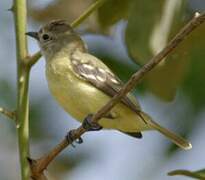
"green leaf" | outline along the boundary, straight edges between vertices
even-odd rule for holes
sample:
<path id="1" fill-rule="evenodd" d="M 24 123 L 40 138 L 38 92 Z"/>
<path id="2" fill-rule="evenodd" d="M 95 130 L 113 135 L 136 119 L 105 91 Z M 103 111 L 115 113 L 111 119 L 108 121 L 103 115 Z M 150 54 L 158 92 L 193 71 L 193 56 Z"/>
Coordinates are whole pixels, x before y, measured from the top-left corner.
<path id="1" fill-rule="evenodd" d="M 105 29 L 119 21 L 119 20 L 124 19 L 128 17 L 129 8 L 131 3 L 134 0 L 125 0 L 127 1 L 121 0 L 108 0 L 103 6 L 99 8 L 98 13 L 98 20 L 102 28 Z"/>
<path id="2" fill-rule="evenodd" d="M 153 93 L 164 100 L 169 101 L 173 100 L 175 96 L 178 87 L 185 77 L 190 60 L 189 56 L 184 51 L 189 49 L 188 44 L 184 43 L 179 47 L 181 48 L 177 49 L 176 49 L 174 54 L 169 56 L 169 57 L 166 62 L 163 63 L 165 64 L 160 65 L 149 73 L 145 79 L 145 83 L 148 89 Z"/>
<path id="3" fill-rule="evenodd" d="M 204 62 L 205 53 L 204 49 L 205 45 L 205 38 L 204 34 L 205 30 L 205 24 L 204 24 L 199 27 L 199 28 L 195 30 L 187 40 L 190 45 L 190 47 L 187 51 L 187 55 L 189 56 L 191 60 L 189 64 L 189 68 L 187 70 L 187 75 L 185 80 L 182 85 L 182 89 L 186 95 L 186 96 L 190 98 L 194 108 L 193 109 L 198 112 L 202 110 L 205 106 L 205 84 L 204 86 L 205 78 L 204 72 L 205 68 L 205 60 Z"/>
<path id="4" fill-rule="evenodd" d="M 184 15 L 185 17 L 186 4 L 184 0 L 164 1 L 164 0 L 149 2 L 149 6 L 145 1 L 136 0 L 138 1 L 133 1 L 133 5 L 128 20 L 128 25 L 126 31 L 126 42 L 129 54 L 135 62 L 142 64 L 146 63 L 149 59 L 162 49 L 167 43 L 169 39 L 175 35 L 182 26 L 185 20 Z M 180 83 L 184 78 L 188 62 L 188 56 L 184 53 L 187 48 L 187 44 L 183 43 L 174 53 L 171 57 L 170 55 L 167 60 L 163 62 L 148 75 L 146 79 L 145 83 L 148 89 L 153 93 L 159 97 L 165 100 L 170 101 L 175 97 L 176 89 Z"/>
<path id="5" fill-rule="evenodd" d="M 205 169 L 200 169 L 202 170 L 194 171 L 182 170 L 178 170 L 172 171 L 167 174 L 170 176 L 181 175 L 191 177 L 195 179 L 205 179 Z"/>

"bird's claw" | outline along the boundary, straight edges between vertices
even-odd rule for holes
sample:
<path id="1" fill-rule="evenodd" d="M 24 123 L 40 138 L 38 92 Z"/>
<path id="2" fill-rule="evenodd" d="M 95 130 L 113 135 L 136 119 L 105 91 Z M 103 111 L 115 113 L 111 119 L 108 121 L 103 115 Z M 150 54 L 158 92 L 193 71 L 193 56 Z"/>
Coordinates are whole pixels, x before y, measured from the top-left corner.
<path id="1" fill-rule="evenodd" d="M 82 144 L 83 142 L 83 140 L 80 136 L 79 138 L 75 140 L 73 136 L 73 130 L 70 130 L 66 136 L 66 141 L 67 139 L 68 143 L 70 143 L 73 148 L 75 148 L 75 145 L 72 143 L 75 142 L 78 144 Z"/>
<path id="2" fill-rule="evenodd" d="M 82 124 L 83 128 L 87 130 L 88 131 L 97 131 L 102 129 L 102 125 L 101 127 L 98 123 L 90 121 L 92 120 L 92 116 L 94 115 L 90 114 L 84 119 L 84 120 Z"/>

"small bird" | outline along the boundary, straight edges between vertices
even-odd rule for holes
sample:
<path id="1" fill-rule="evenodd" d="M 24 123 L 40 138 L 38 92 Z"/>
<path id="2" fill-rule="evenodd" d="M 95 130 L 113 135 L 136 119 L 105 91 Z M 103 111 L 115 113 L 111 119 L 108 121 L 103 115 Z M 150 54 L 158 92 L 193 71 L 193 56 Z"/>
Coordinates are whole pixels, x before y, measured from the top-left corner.
<path id="1" fill-rule="evenodd" d="M 83 123 L 86 119 L 87 115 L 91 115 L 95 113 L 115 95 L 116 95 L 123 85 L 122 81 L 100 60 L 94 56 L 88 53 L 86 45 L 77 33 L 76 33 L 66 20 L 56 20 L 50 22 L 44 26 L 37 32 L 28 32 L 26 34 L 36 39 L 40 47 L 42 53 L 46 60 L 46 75 L 49 89 L 56 100 L 63 109 L 76 119 Z M 119 104 L 118 104 L 98 122 L 99 125 L 89 129 L 92 130 L 97 130 L 102 128 L 109 129 L 114 129 L 136 138 L 142 138 L 142 134 L 141 131 L 152 130 L 157 130 L 168 138 L 180 147 L 187 150 L 192 148 L 191 144 L 183 138 L 177 135 L 153 121 L 149 115 L 142 111 L 139 104 L 133 95 L 130 93 L 123 98 Z"/>

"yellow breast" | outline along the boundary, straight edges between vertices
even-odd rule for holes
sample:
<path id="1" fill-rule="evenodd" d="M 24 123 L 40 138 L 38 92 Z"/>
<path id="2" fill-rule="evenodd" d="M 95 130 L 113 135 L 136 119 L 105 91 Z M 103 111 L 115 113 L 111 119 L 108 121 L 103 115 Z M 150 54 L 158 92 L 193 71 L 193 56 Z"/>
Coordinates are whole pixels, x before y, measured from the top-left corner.
<path id="1" fill-rule="evenodd" d="M 46 64 L 46 75 L 48 83 L 49 88 L 52 94 L 60 105 L 64 108 L 64 110 L 71 114 L 72 116 L 78 120 L 82 121 L 88 113 L 95 113 L 103 104 L 99 100 L 99 99 L 103 98 L 103 101 L 108 101 L 109 98 L 94 87 L 93 87 L 89 84 L 75 76 L 72 70 L 72 68 L 68 59 L 63 60 L 63 59 L 59 60 L 55 59 L 56 60 Z"/>
<path id="2" fill-rule="evenodd" d="M 67 112 L 76 119 L 82 122 L 85 117 L 89 114 L 93 114 L 95 113 L 110 100 L 110 97 L 105 94 L 101 91 L 84 80 L 77 77 L 72 70 L 70 62 L 68 58 L 62 59 L 64 58 L 56 58 L 52 61 L 46 63 L 46 75 L 48 83 L 49 88 L 53 96 L 59 104 Z M 124 105 L 120 103 L 113 108 L 112 111 L 117 117 L 113 119 L 102 118 L 99 123 L 104 127 L 107 128 L 117 129 L 128 132 L 134 132 L 138 130 L 147 129 L 140 119 L 136 114 Z"/>

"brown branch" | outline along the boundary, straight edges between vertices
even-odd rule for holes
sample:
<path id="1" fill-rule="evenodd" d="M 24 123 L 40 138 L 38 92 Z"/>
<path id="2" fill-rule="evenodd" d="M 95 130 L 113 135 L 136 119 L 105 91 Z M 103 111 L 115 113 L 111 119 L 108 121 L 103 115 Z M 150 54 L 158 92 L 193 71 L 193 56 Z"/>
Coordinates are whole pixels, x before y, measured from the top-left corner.
<path id="1" fill-rule="evenodd" d="M 94 114 L 92 118 L 92 122 L 98 122 L 100 118 L 101 118 L 111 110 L 116 104 L 120 102 L 123 97 L 131 90 L 135 87 L 138 82 L 150 71 L 174 50 L 192 31 L 201 24 L 205 21 L 205 15 L 204 13 L 200 15 L 199 13 L 196 13 L 192 20 L 180 30 L 180 31 L 168 44 L 164 49 L 155 56 L 137 72 L 131 76 L 131 77 L 127 83 L 123 86 L 117 95 L 116 95 L 105 105 L 95 114 Z M 30 161 L 32 176 L 34 179 L 38 180 L 44 175 L 44 171 L 52 160 L 62 151 L 73 142 L 68 142 L 66 138 L 65 138 L 54 148 L 47 154 L 40 158 L 41 159 L 34 160 L 30 160 Z M 73 134 L 73 140 L 75 140 L 81 137 L 86 131 L 81 124 L 81 126 L 74 130 L 72 130 Z"/>

